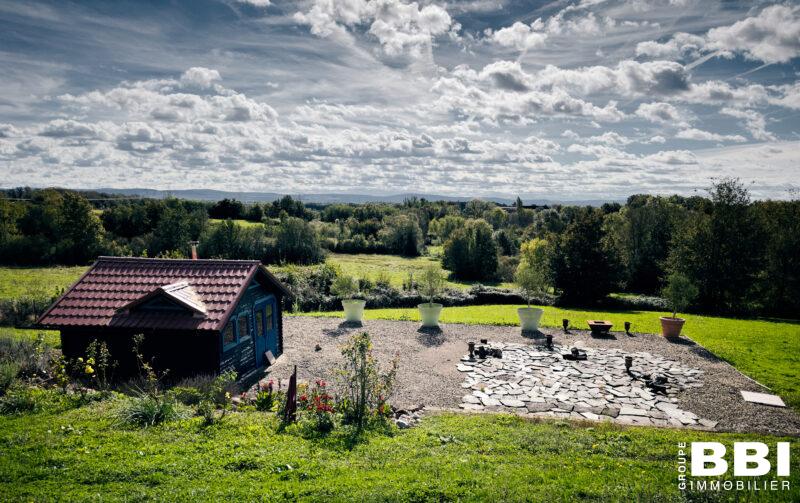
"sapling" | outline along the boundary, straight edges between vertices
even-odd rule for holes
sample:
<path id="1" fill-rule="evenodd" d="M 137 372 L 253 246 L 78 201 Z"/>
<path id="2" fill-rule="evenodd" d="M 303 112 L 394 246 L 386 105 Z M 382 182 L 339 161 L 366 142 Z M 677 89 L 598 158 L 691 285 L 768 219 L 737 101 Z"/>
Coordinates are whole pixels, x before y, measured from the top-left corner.
<path id="1" fill-rule="evenodd" d="M 423 269 L 420 281 L 420 292 L 424 297 L 428 299 L 428 305 L 432 307 L 434 298 L 443 288 L 445 279 L 441 271 L 438 266 L 431 264 Z"/>
<path id="2" fill-rule="evenodd" d="M 548 278 L 546 249 L 547 241 L 540 239 L 535 239 L 523 244 L 521 250 L 521 259 L 515 274 L 515 281 L 520 288 L 521 292 L 526 299 L 527 307 L 530 308 L 530 302 L 532 298 L 546 294 L 549 289 Z"/>
<path id="3" fill-rule="evenodd" d="M 337 275 L 331 287 L 331 292 L 342 300 L 351 299 L 359 292 L 358 284 L 353 277 L 346 275 Z"/>
<path id="4" fill-rule="evenodd" d="M 537 266 L 522 262 L 518 267 L 515 276 L 515 281 L 519 287 L 528 307 L 531 308 L 531 299 L 542 295 L 547 292 L 546 278 L 546 274 Z"/>
<path id="5" fill-rule="evenodd" d="M 677 312 L 682 311 L 687 308 L 690 304 L 698 295 L 698 288 L 685 275 L 676 272 L 671 274 L 667 279 L 667 283 L 662 291 L 662 295 L 666 300 L 672 312 L 672 319 L 677 319 Z"/>

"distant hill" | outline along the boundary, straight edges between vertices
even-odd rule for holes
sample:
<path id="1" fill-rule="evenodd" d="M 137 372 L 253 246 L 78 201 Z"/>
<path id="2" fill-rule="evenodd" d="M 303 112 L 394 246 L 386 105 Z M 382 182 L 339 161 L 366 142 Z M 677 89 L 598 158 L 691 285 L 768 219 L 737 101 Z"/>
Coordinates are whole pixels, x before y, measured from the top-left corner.
<path id="1" fill-rule="evenodd" d="M 246 192 L 224 191 L 208 189 L 161 190 L 141 188 L 125 189 L 101 188 L 96 191 L 105 193 L 131 196 L 136 195 L 149 198 L 155 198 L 174 197 L 183 199 L 207 201 L 217 201 L 225 198 L 238 200 L 244 202 L 270 202 L 280 198 L 287 194 L 267 192 Z M 288 194 L 306 203 L 326 204 L 337 203 L 359 203 L 376 202 L 401 203 L 405 200 L 413 197 L 422 198 L 433 201 L 468 201 L 474 198 L 469 196 L 458 197 L 433 194 L 409 193 L 389 195 L 374 195 L 339 193 L 311 193 L 309 194 Z M 607 200 L 562 200 L 524 199 L 524 204 L 549 205 L 555 204 L 570 205 L 586 205 L 599 206 L 607 202 L 615 202 Z M 495 197 L 484 197 L 480 199 L 493 201 L 500 204 L 507 205 L 513 204 L 515 198 Z"/>

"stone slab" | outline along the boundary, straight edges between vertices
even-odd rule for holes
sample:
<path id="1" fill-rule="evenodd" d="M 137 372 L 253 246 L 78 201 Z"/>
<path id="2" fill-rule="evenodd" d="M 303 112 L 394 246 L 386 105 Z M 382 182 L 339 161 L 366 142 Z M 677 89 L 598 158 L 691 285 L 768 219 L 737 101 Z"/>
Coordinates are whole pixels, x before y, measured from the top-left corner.
<path id="1" fill-rule="evenodd" d="M 779 407 L 785 407 L 785 404 L 780 396 L 762 393 L 752 392 L 741 390 L 740 392 L 744 400 L 748 402 L 772 406 Z"/>

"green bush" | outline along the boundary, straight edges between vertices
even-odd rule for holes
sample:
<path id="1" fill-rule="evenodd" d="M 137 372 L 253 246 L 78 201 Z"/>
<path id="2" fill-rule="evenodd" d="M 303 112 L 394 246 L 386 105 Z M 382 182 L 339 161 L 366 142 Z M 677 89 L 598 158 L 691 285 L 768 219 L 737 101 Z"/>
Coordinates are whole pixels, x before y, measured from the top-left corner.
<path id="1" fill-rule="evenodd" d="M 12 384 L 19 371 L 19 365 L 14 362 L 2 362 L 0 365 L 0 396 L 3 396 Z"/>
<path id="2" fill-rule="evenodd" d="M 345 361 L 338 373 L 339 383 L 339 388 L 342 392 L 337 401 L 336 410 L 342 412 L 345 423 L 350 424 L 361 430 L 368 426 L 371 417 L 383 417 L 388 407 L 386 402 L 392 391 L 397 371 L 397 359 L 393 360 L 388 371 L 381 373 L 377 360 L 373 355 L 371 339 L 366 331 L 353 336 L 341 351 Z"/>
<path id="3" fill-rule="evenodd" d="M 0 400 L 0 414 L 7 415 L 28 412 L 33 412 L 41 408 L 42 402 L 45 397 L 42 389 L 34 387 L 30 387 L 18 382 L 11 384 L 6 393 Z"/>
<path id="4" fill-rule="evenodd" d="M 51 355 L 51 348 L 44 343 L 44 334 L 39 334 L 35 340 L 22 339 L 0 338 L 0 362 L 12 362 L 18 366 L 18 375 L 25 377 L 44 376 L 48 374 Z"/>
<path id="5" fill-rule="evenodd" d="M 167 394 L 183 405 L 192 406 L 199 404 L 203 398 L 203 393 L 199 389 L 192 387 L 177 386 L 169 390 Z"/>
<path id="6" fill-rule="evenodd" d="M 177 420 L 185 417 L 185 413 L 175 399 L 166 395 L 155 395 L 144 393 L 138 396 L 131 397 L 124 402 L 117 414 L 117 419 L 121 422 L 125 424 L 142 427 L 148 427 L 171 421 Z"/>

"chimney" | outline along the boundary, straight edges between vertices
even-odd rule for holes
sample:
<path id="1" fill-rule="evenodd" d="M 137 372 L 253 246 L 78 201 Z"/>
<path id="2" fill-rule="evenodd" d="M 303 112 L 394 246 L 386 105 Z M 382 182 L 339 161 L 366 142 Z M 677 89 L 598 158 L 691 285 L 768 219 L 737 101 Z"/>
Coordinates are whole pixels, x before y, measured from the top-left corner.
<path id="1" fill-rule="evenodd" d="M 190 241 L 189 243 L 191 247 L 191 259 L 194 260 L 198 260 L 197 246 L 199 243 L 199 241 Z"/>

